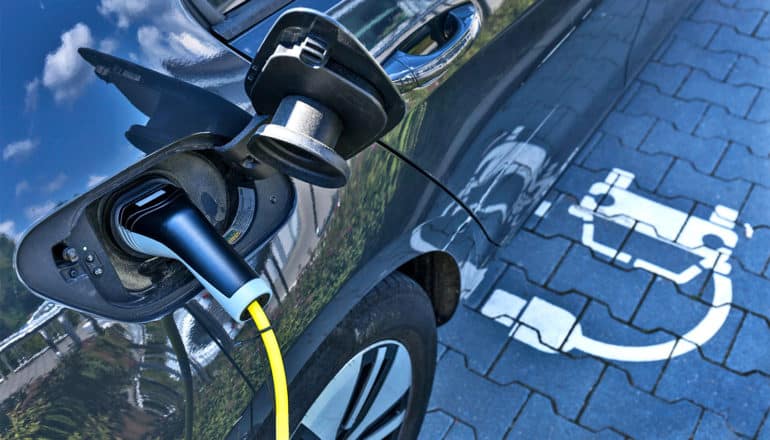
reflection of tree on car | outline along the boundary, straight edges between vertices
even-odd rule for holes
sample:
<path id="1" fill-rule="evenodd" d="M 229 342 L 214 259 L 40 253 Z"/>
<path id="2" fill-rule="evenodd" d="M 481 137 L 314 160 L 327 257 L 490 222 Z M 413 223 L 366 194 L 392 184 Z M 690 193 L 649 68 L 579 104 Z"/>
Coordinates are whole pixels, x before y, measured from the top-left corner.
<path id="1" fill-rule="evenodd" d="M 12 266 L 13 253 L 15 249 L 14 241 L 4 235 L 0 234 L 0 308 L 3 312 L 0 316 L 0 341 L 16 330 L 43 301 L 32 295 L 20 284 Z"/>
<path id="2" fill-rule="evenodd" d="M 55 370 L 48 376 L 38 379 L 3 403 L 9 418 L 3 434 L 13 438 L 53 438 L 72 435 L 76 438 L 109 438 L 108 432 L 121 432 L 124 417 L 130 413 L 130 406 L 125 395 L 125 390 L 137 365 L 130 355 L 128 346 L 117 338 L 111 338 L 110 335 L 120 331 L 119 326 L 106 329 L 107 337 L 85 342 L 81 351 L 75 356 L 65 356 Z M 110 406 L 105 406 L 87 397 L 97 388 L 115 403 Z"/>

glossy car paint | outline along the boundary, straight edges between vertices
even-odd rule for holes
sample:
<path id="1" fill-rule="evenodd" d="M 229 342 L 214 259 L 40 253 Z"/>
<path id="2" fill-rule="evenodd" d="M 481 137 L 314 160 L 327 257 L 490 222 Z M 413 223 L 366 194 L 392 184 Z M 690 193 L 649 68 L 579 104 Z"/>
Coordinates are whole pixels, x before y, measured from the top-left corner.
<path id="1" fill-rule="evenodd" d="M 135 438 L 144 436 L 214 438 L 269 431 L 270 396 L 262 386 L 268 372 L 255 332 L 233 322 L 203 293 L 168 318 L 147 324 L 123 324 L 85 316 L 33 298 L 16 280 L 11 264 L 15 239 L 35 220 L 147 157 L 123 135 L 134 124 L 144 125 L 148 119 L 114 87 L 97 80 L 92 67 L 78 57 L 77 47 L 92 47 L 207 89 L 250 111 L 242 85 L 249 60 L 276 16 L 267 18 L 226 45 L 189 17 L 176 0 L 152 0 L 144 7 L 128 7 L 129 2 L 10 2 L 0 13 L 1 52 L 0 99 L 2 160 L 0 164 L 0 351 L 0 432 L 30 437 L 79 433 L 87 437 Z M 398 128 L 351 160 L 352 179 L 344 189 L 329 190 L 294 181 L 293 207 L 283 227 L 250 258 L 277 292 L 269 310 L 285 350 L 289 379 L 295 377 L 331 329 L 377 282 L 412 259 L 435 252 L 451 263 L 441 272 L 447 298 L 435 297 L 437 310 L 451 308 L 458 267 L 463 270 L 463 293 L 473 288 L 495 243 L 503 243 L 532 209 L 671 25 L 690 3 L 676 0 L 620 1 L 490 0 L 475 2 L 481 26 L 473 44 L 429 85 L 404 93 L 410 112 Z M 414 30 L 462 2 L 355 0 L 344 1 L 298 0 L 290 4 L 326 10 L 350 27 L 384 65 Z"/>

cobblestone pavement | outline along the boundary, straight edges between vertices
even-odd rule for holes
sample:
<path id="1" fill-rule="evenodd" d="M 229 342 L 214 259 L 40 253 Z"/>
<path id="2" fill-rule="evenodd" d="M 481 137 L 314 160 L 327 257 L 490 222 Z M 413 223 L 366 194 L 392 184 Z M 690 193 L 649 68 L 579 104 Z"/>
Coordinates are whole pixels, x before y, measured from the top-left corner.
<path id="1" fill-rule="evenodd" d="M 510 246 L 500 251 L 480 286 L 464 300 L 453 320 L 440 329 L 440 353 L 433 395 L 421 437 L 426 439 L 573 438 L 770 438 L 770 142 L 770 0 L 704 0 L 681 21 L 601 127 Z"/>

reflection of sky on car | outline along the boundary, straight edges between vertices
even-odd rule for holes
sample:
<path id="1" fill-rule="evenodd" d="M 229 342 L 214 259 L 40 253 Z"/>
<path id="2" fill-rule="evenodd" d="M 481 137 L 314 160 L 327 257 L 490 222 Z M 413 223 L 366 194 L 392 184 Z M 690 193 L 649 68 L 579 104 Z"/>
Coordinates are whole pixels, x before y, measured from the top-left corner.
<path id="1" fill-rule="evenodd" d="M 0 75 L 0 112 L 3 116 L 0 132 L 0 232 L 15 237 L 33 221 L 78 193 L 82 193 L 141 157 L 142 153 L 129 145 L 123 135 L 130 125 L 146 123 L 147 117 L 132 107 L 118 91 L 96 79 L 92 68 L 77 53 L 78 47 L 91 47 L 163 72 L 171 60 L 202 60 L 214 57 L 220 50 L 200 27 L 191 26 L 178 4 L 171 0 L 98 0 L 78 2 L 40 0 L 40 2 L 18 1 L 4 3 L 0 43 L 3 65 Z"/>

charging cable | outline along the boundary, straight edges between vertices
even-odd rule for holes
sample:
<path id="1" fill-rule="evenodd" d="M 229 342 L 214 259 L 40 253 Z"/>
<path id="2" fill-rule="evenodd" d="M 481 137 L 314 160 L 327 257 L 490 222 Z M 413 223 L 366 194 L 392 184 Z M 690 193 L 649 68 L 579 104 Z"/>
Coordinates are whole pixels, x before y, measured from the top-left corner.
<path id="1" fill-rule="evenodd" d="M 289 440 L 289 412 L 287 382 L 282 354 L 274 331 L 259 301 L 267 303 L 272 294 L 270 287 L 238 253 L 218 233 L 192 202 L 183 190 L 164 180 L 153 179 L 137 190 L 122 197 L 116 205 L 114 213 L 114 226 L 117 238 L 134 251 L 144 254 L 173 259 L 181 262 L 234 320 L 242 322 L 247 319 L 245 311 L 249 312 L 259 332 L 267 353 L 273 384 L 275 399 L 276 440 Z"/>
<path id="2" fill-rule="evenodd" d="M 266 350 L 271 372 L 273 384 L 275 404 L 275 428 L 276 440 L 289 440 L 289 401 L 286 376 L 282 355 L 277 339 L 266 314 L 258 301 L 254 301 L 248 306 L 248 310 L 260 334 L 261 338 Z"/>

